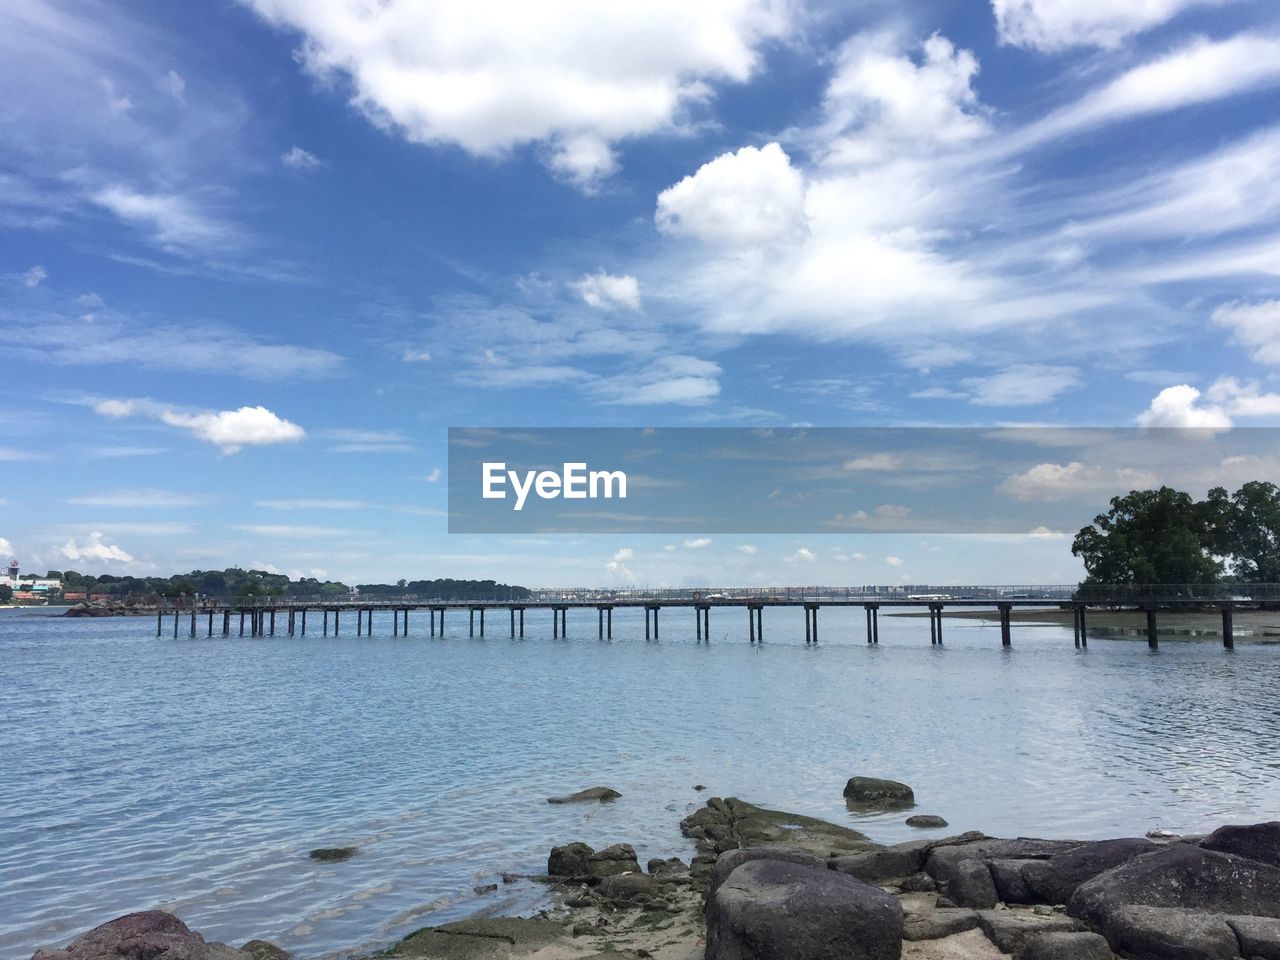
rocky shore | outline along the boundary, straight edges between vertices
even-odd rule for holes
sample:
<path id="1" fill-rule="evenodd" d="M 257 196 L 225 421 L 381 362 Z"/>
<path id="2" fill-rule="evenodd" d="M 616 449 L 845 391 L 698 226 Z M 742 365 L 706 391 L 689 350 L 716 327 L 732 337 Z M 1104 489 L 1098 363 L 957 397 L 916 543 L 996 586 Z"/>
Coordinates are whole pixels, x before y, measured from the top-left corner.
<path id="1" fill-rule="evenodd" d="M 543 881 L 554 894 L 554 905 L 534 917 L 481 916 L 418 930 L 376 956 L 390 960 L 697 960 L 1035 960 L 1280 960 L 1280 822 L 1221 827 L 1205 837 L 1122 838 L 1097 841 L 993 838 L 977 832 L 883 846 L 842 825 L 757 806 L 735 798 L 712 798 L 680 822 L 694 849 L 691 861 L 653 859 L 642 867 L 631 844 L 622 842 L 597 850 L 579 841 L 552 848 Z M 206 941 L 171 914 L 154 911 L 127 915 L 88 932 L 61 949 L 40 949 L 32 960 L 286 960 L 288 953 L 259 939 L 237 947 Z M 844 789 L 848 804 L 903 810 L 912 804 L 909 786 L 855 776 Z M 597 788 L 573 799 L 589 802 L 614 799 L 616 791 Z"/>
<path id="2" fill-rule="evenodd" d="M 154 605 L 129 603 L 124 601 L 102 601 L 90 603 L 82 601 L 74 604 L 66 609 L 60 616 L 77 618 L 92 617 L 147 616 L 155 616 L 158 608 Z"/>

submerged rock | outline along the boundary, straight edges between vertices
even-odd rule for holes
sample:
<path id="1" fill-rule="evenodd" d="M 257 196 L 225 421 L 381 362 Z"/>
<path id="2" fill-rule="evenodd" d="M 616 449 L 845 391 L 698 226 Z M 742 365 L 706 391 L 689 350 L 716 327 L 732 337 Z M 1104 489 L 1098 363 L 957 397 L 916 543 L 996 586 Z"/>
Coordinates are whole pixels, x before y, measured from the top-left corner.
<path id="1" fill-rule="evenodd" d="M 948 821 L 941 816 L 933 815 L 914 815 L 906 818 L 905 822 L 907 826 L 924 829 L 939 828 L 944 828 L 950 825 Z"/>
<path id="2" fill-rule="evenodd" d="M 264 940 L 256 939 L 244 944 L 241 948 L 242 952 L 246 953 L 254 960 L 291 960 L 291 955 L 276 944 Z"/>
<path id="3" fill-rule="evenodd" d="M 566 926 L 558 922 L 540 919 L 480 917 L 422 929 L 407 936 L 380 956 L 387 958 L 423 958 L 427 960 L 485 960 L 512 955 L 527 955 L 559 940 L 567 934 Z"/>
<path id="4" fill-rule="evenodd" d="M 310 858 L 320 862 L 331 863 L 342 862 L 350 859 L 358 852 L 358 848 L 354 846 L 323 848 L 312 849 L 309 854 Z"/>
<path id="5" fill-rule="evenodd" d="M 31 960 L 152 960 L 156 958 L 179 960 L 247 960 L 251 955 L 222 943 L 205 941 L 201 935 L 191 930 L 177 916 L 161 911 L 146 911 L 126 915 L 104 924 L 76 938 L 64 949 L 41 948 L 36 951 Z"/>
<path id="6" fill-rule="evenodd" d="M 789 960 L 898 960 L 901 949 L 904 913 L 896 898 L 879 889 L 830 870 L 779 860 L 751 860 L 735 869 L 707 902 L 707 960 L 770 960 L 785 957 Z"/>
<path id="7" fill-rule="evenodd" d="M 610 802 L 622 796 L 619 792 L 609 787 L 598 786 L 579 791 L 572 794 L 548 798 L 547 802 L 551 804 L 561 804 L 595 802 Z"/>
<path id="8" fill-rule="evenodd" d="M 850 805 L 886 809 L 914 806 L 914 794 L 911 787 L 898 781 L 871 777 L 855 776 L 848 780 L 842 795 Z"/>

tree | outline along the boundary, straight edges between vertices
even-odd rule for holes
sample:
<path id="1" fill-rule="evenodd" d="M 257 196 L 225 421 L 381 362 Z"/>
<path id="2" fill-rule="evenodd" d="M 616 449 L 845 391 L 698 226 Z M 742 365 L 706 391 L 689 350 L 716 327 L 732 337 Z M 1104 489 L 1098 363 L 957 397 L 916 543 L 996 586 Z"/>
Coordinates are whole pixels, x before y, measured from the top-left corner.
<path id="1" fill-rule="evenodd" d="M 13 592 L 11 587 L 7 584 L 0 584 L 0 603 L 9 604 L 12 600 Z"/>
<path id="2" fill-rule="evenodd" d="M 1280 583 L 1280 489 L 1273 483 L 1262 481 L 1245 482 L 1231 497 L 1221 487 L 1210 490 L 1206 504 L 1212 512 L 1216 534 L 1213 539 L 1213 549 L 1219 555 L 1227 558 L 1231 573 L 1240 580 L 1253 583 Z"/>
<path id="3" fill-rule="evenodd" d="M 1222 563 L 1216 558 L 1219 530 L 1215 518 L 1216 508 L 1207 503 L 1197 503 L 1187 494 L 1164 486 L 1158 490 L 1134 491 L 1125 496 L 1112 498 L 1109 511 L 1078 532 L 1072 546 L 1072 553 L 1083 560 L 1087 573 L 1086 583 L 1173 584 L 1213 583 L 1222 573 Z"/>

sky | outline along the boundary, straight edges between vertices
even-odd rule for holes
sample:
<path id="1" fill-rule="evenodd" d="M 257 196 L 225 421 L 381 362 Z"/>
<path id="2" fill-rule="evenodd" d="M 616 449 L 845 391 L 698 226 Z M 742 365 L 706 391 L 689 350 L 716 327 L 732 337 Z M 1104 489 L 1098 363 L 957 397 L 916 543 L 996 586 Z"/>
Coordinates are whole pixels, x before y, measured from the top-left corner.
<path id="1" fill-rule="evenodd" d="M 238 565 L 351 582 L 469 576 L 536 585 L 1070 583 L 1082 574 L 1066 529 L 997 537 L 860 534 L 502 536 L 447 534 L 448 427 L 1191 426 L 1219 431 L 1280 424 L 1280 8 L 1262 0 L 1027 0 L 809 3 L 772 0 L 517 3 L 504 0 L 243 0 L 174 4 L 87 0 L 5 0 L 0 12 L 0 546 L 32 573 L 49 568 L 142 575 Z M 1049 448 L 1034 468 L 1068 486 L 1086 520 L 1143 464 L 1071 462 Z M 1273 458 L 1256 478 L 1277 479 Z"/>

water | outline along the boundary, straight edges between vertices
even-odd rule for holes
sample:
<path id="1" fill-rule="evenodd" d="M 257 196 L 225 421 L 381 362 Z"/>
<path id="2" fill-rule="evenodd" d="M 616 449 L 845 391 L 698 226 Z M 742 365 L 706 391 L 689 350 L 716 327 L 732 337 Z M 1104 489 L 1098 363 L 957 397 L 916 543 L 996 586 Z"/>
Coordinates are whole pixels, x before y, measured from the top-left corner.
<path id="1" fill-rule="evenodd" d="M 1001 651 L 997 626 L 948 619 L 943 650 L 929 647 L 927 620 L 882 616 L 879 648 L 865 646 L 862 610 L 822 610 L 820 647 L 805 649 L 801 610 L 765 610 L 766 645 L 749 647 L 745 611 L 712 611 L 710 645 L 695 644 L 691 611 L 664 611 L 662 642 L 644 643 L 642 611 L 614 611 L 615 641 L 597 641 L 595 613 L 569 611 L 569 640 L 551 640 L 550 613 L 527 612 L 528 640 L 509 640 L 505 614 L 489 614 L 490 639 L 425 638 L 426 617 L 415 617 L 411 639 L 391 638 L 386 614 L 373 638 L 340 637 L 156 639 L 153 619 L 67 620 L 0 610 L 0 957 L 19 958 L 129 910 L 166 907 L 214 940 L 269 938 L 304 957 L 340 957 L 371 950 L 420 926 L 491 906 L 528 909 L 538 889 L 526 882 L 480 898 L 470 888 L 502 871 L 537 872 L 553 843 L 632 841 L 641 857 L 691 854 L 677 821 L 711 794 L 731 795 L 852 825 L 883 842 L 915 836 L 901 815 L 855 816 L 842 805 L 841 786 L 851 774 L 887 775 L 913 784 L 921 812 L 944 814 L 957 831 L 1087 838 L 1140 834 L 1157 825 L 1186 832 L 1280 816 L 1280 704 L 1274 695 L 1280 648 L 1241 640 L 1230 654 L 1211 641 L 1167 640 L 1155 655 L 1140 641 L 1091 639 L 1088 652 L 1074 651 L 1069 628 L 1015 624 L 1013 651 Z M 615 786 L 624 796 L 612 805 L 550 806 L 545 797 L 597 784 Z M 347 864 L 318 865 L 306 858 L 311 847 L 350 845 L 361 849 Z"/>

